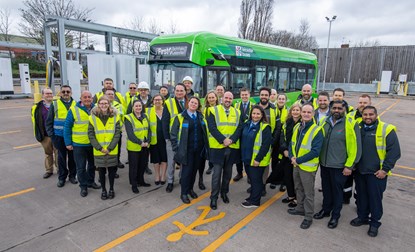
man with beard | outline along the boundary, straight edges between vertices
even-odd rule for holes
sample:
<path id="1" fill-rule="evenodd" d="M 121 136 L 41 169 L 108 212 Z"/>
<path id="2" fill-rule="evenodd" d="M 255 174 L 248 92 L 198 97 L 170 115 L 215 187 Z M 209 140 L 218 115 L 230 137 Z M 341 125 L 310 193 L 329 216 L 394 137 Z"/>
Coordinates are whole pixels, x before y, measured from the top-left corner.
<path id="1" fill-rule="evenodd" d="M 362 112 L 365 107 L 371 105 L 371 98 L 370 96 L 366 94 L 361 94 L 358 100 L 358 105 L 357 110 L 355 110 L 351 112 L 348 114 L 346 115 L 350 117 L 358 123 L 361 123 L 362 121 Z"/>
<path id="2" fill-rule="evenodd" d="M 272 172 L 267 180 L 269 172 L 269 167 L 266 167 L 264 173 L 264 184 L 270 183 L 273 184 L 281 184 L 280 189 L 282 191 L 284 191 L 284 186 L 282 185 L 283 177 L 283 169 L 277 166 L 279 159 L 278 157 L 279 153 L 278 151 L 279 147 L 279 139 L 281 131 L 282 126 L 280 120 L 276 107 L 271 103 L 269 99 L 271 94 L 271 90 L 267 87 L 262 87 L 259 94 L 260 98 L 258 105 L 263 108 L 267 117 L 267 120 L 270 125 L 273 138 L 272 143 L 272 155 L 271 153 L 272 161 L 271 165 L 272 167 Z M 265 186 L 262 195 L 264 196 L 266 193 Z"/>
<path id="3" fill-rule="evenodd" d="M 315 111 L 315 113 L 314 117 L 315 121 L 319 126 L 323 124 L 326 119 L 330 114 L 329 107 L 330 100 L 328 92 L 322 91 L 321 91 L 318 96 L 318 101 L 317 99 L 318 105 L 318 107 Z"/>
<path id="4" fill-rule="evenodd" d="M 327 118 L 321 126 L 324 137 L 324 139 L 320 155 L 321 178 L 323 193 L 323 209 L 314 215 L 314 219 L 321 219 L 325 217 L 329 217 L 331 212 L 331 218 L 327 226 L 332 229 L 337 227 L 343 200 L 343 188 L 346 181 L 347 177 L 351 175 L 355 165 L 359 161 L 361 154 L 361 138 L 359 132 L 359 126 L 350 118 L 345 116 L 346 104 L 342 101 L 337 100 L 330 103 L 330 110 L 331 116 Z"/>
<path id="5" fill-rule="evenodd" d="M 222 105 L 217 105 L 213 107 L 209 107 L 209 113 L 207 120 L 209 131 L 210 161 L 214 164 L 213 169 L 211 193 L 210 197 L 211 201 L 210 205 L 211 209 L 216 210 L 217 208 L 217 200 L 219 193 L 224 203 L 228 204 L 230 201 L 227 195 L 229 191 L 229 185 L 232 174 L 232 165 L 240 160 L 240 150 L 239 140 L 243 123 L 240 122 L 240 111 L 232 106 L 233 94 L 229 91 L 224 93 Z"/>
<path id="6" fill-rule="evenodd" d="M 309 103 L 315 108 L 313 109 L 317 109 L 318 107 L 316 99 L 315 99 L 311 96 L 312 94 L 312 86 L 309 84 L 304 84 L 302 88 L 302 92 L 298 97 L 296 103 L 300 103 L 302 105 Z"/>
<path id="7" fill-rule="evenodd" d="M 383 214 L 382 198 L 387 184 L 387 176 L 394 167 L 401 155 L 400 148 L 395 126 L 383 122 L 378 119 L 377 111 L 375 107 L 371 106 L 366 106 L 362 111 L 362 122 L 360 123 L 362 142 L 362 156 L 357 166 L 356 177 L 356 187 L 358 191 L 357 200 L 357 213 L 358 217 L 354 219 L 349 223 L 353 226 L 370 225 L 368 235 L 372 237 L 376 237 L 378 233 L 378 229 L 381 225 L 380 220 Z"/>
<path id="8" fill-rule="evenodd" d="M 348 103 L 344 100 L 345 92 L 342 88 L 335 88 L 333 91 L 333 101 L 337 100 L 344 101 L 346 105 L 346 115 L 354 110 L 353 106 L 348 105 Z"/>

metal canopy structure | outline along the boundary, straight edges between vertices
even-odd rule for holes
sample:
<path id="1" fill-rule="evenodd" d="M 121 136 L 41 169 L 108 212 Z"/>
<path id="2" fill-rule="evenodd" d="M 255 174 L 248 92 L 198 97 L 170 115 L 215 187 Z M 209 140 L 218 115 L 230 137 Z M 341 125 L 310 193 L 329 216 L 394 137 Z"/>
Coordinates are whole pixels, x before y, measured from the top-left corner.
<path id="1" fill-rule="evenodd" d="M 100 24 L 90 22 L 54 16 L 47 16 L 44 25 L 45 48 L 47 59 L 53 58 L 53 50 L 51 38 L 51 28 L 57 28 L 58 47 L 60 67 L 61 84 L 68 84 L 67 65 L 67 52 L 73 51 L 73 48 L 67 48 L 66 45 L 65 30 L 89 33 L 101 35 L 105 36 L 105 53 L 111 55 L 113 54 L 113 37 L 136 40 L 145 42 L 149 42 L 159 35 L 137 31 Z"/>

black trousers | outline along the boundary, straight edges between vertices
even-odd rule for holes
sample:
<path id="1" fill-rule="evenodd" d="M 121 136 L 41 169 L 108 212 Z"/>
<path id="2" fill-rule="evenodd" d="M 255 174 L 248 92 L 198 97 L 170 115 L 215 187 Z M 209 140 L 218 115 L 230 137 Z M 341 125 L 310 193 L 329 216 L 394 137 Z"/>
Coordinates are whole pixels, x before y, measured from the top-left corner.
<path id="1" fill-rule="evenodd" d="M 291 163 L 291 160 L 287 157 L 283 157 L 280 162 L 280 166 L 283 168 L 284 172 L 284 183 L 286 186 L 288 197 L 292 198 L 296 196 L 294 184 L 293 175 L 293 167 Z"/>
<path id="2" fill-rule="evenodd" d="M 134 151 L 128 151 L 129 171 L 129 181 L 131 186 L 138 186 L 138 184 L 143 184 L 144 182 L 144 173 L 146 168 L 148 164 L 148 149 L 146 148 L 142 148 L 142 150 L 138 152 Z"/>
<path id="3" fill-rule="evenodd" d="M 199 176 L 203 174 L 203 170 L 201 173 L 200 171 L 200 167 L 205 165 L 205 160 L 200 157 L 201 150 L 197 150 L 195 151 L 188 151 L 187 156 L 187 164 L 181 164 L 181 175 L 180 179 L 181 191 L 181 195 L 185 195 L 189 194 L 190 190 L 193 190 L 194 185 L 197 172 L 199 170 Z"/>
<path id="4" fill-rule="evenodd" d="M 236 164 L 237 173 L 241 175 L 243 175 L 243 172 L 245 166 L 245 172 L 248 173 L 247 171 L 247 167 L 242 161 Z"/>
<path id="5" fill-rule="evenodd" d="M 267 180 L 266 183 L 277 184 L 282 184 L 284 181 L 284 169 L 282 165 L 281 166 L 281 161 L 278 156 L 279 156 L 279 151 L 274 148 L 273 148 L 271 156 L 272 157 L 271 164 L 272 171 Z"/>
<path id="6" fill-rule="evenodd" d="M 365 174 L 363 175 L 356 171 L 355 176 L 356 187 L 358 192 L 357 195 L 357 212 L 359 219 L 364 220 L 370 220 L 370 225 L 379 228 L 381 224 L 380 220 L 383 214 L 383 204 L 382 206 L 383 193 L 386 189 L 387 181 L 387 176 L 383 179 L 379 179 L 373 174 Z"/>
<path id="7" fill-rule="evenodd" d="M 109 168 L 102 167 L 98 167 L 100 182 L 102 187 L 102 191 L 106 191 L 106 181 L 105 174 L 106 176 L 106 171 L 108 168 L 108 176 L 109 180 L 110 190 L 114 190 L 114 185 L 116 170 L 116 166 L 112 166 L 114 167 L 107 167 Z"/>
<path id="8" fill-rule="evenodd" d="M 206 159 L 204 158 L 200 158 L 201 160 L 198 170 L 199 176 L 199 182 L 203 182 L 203 177 L 205 169 L 206 161 Z"/>
<path id="9" fill-rule="evenodd" d="M 255 205 L 259 206 L 260 204 L 261 197 L 262 191 L 263 191 L 265 186 L 263 182 L 263 175 L 266 167 L 255 167 L 245 164 L 246 169 L 249 170 L 248 175 L 249 178 L 251 182 L 251 192 L 249 197 L 248 197 L 247 201 L 254 205 Z"/>
<path id="10" fill-rule="evenodd" d="M 343 175 L 343 168 L 331 168 L 320 165 L 321 169 L 320 169 L 323 197 L 323 209 L 326 214 L 331 212 L 331 216 L 334 220 L 340 218 L 340 213 L 342 208 L 343 202 L 343 191 L 344 185 L 348 177 Z"/>
<path id="11" fill-rule="evenodd" d="M 229 191 L 229 184 L 231 179 L 232 173 L 232 167 L 233 165 L 230 161 L 229 163 L 230 159 L 231 150 L 229 147 L 222 149 L 225 153 L 223 162 L 219 164 L 215 163 L 214 162 L 212 178 L 211 194 L 210 198 L 215 200 L 218 198 L 219 192 L 222 193 L 228 193 Z"/>
<path id="12" fill-rule="evenodd" d="M 343 197 L 346 199 L 350 199 L 352 196 L 353 183 L 354 177 L 354 173 L 353 171 L 352 175 L 348 176 L 346 181 L 344 185 L 343 192 Z"/>
<path id="13" fill-rule="evenodd" d="M 61 181 L 65 181 L 67 177 L 71 178 L 75 178 L 76 176 L 76 165 L 74 159 L 73 151 L 69 151 L 66 147 L 64 142 L 64 138 L 60 136 L 53 136 L 52 138 L 53 144 L 58 151 L 58 179 Z"/>

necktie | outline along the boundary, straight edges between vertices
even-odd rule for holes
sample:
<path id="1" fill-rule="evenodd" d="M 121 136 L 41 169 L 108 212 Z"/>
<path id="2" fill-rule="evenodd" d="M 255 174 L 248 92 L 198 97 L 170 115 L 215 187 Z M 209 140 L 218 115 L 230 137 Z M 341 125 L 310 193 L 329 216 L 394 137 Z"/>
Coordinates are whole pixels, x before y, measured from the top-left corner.
<path id="1" fill-rule="evenodd" d="M 243 108 L 244 114 L 246 114 L 247 104 L 245 103 L 243 103 Z"/>
<path id="2" fill-rule="evenodd" d="M 192 114 L 192 119 L 195 120 L 196 120 L 196 115 L 194 114 Z"/>
<path id="3" fill-rule="evenodd" d="M 228 118 L 229 114 L 229 110 L 225 110 L 226 115 Z"/>
<path id="4" fill-rule="evenodd" d="M 184 100 L 181 100 L 180 103 L 183 110 L 185 106 L 184 104 Z"/>

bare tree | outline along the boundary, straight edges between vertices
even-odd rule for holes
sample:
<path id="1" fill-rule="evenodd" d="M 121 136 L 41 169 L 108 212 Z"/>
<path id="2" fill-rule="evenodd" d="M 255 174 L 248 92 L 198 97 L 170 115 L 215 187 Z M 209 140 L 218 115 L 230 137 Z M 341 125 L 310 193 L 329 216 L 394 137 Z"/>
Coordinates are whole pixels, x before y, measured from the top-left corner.
<path id="1" fill-rule="evenodd" d="M 312 49 L 318 48 L 318 44 L 315 37 L 310 34 L 310 25 L 308 21 L 303 18 L 300 22 L 299 31 L 298 33 L 286 31 L 287 30 L 279 30 L 273 33 L 270 39 L 270 43 L 273 44 L 285 47 L 307 51 L 312 51 Z"/>
<path id="2" fill-rule="evenodd" d="M 0 32 L 2 36 L 0 39 L 6 41 L 10 41 L 10 32 L 12 21 L 10 17 L 11 13 L 9 9 L 5 8 L 7 9 L 0 9 Z"/>
<path id="3" fill-rule="evenodd" d="M 381 46 L 380 40 L 376 39 L 372 41 L 370 40 L 362 41 L 364 40 L 362 40 L 354 44 L 353 47 L 374 47 Z"/>
<path id="4" fill-rule="evenodd" d="M 20 26 L 19 30 L 24 34 L 32 38 L 36 39 L 39 43 L 43 44 L 44 42 L 43 25 L 46 20 L 46 16 L 50 15 L 75 19 L 82 20 L 91 19 L 89 17 L 93 10 L 89 8 L 83 8 L 76 6 L 72 0 L 24 0 L 23 4 L 25 7 L 19 9 L 22 21 L 19 25 Z M 73 42 L 77 40 L 78 36 L 83 36 L 76 32 L 66 31 L 64 36 L 72 36 L 73 40 L 67 40 L 67 46 L 71 46 Z M 56 46 L 57 42 L 56 30 L 52 30 L 52 44 Z"/>
<path id="5" fill-rule="evenodd" d="M 238 36 L 242 38 L 253 40 L 261 42 L 269 42 L 272 31 L 272 19 L 274 3 L 274 0 L 242 0 L 240 9 L 239 28 Z"/>

